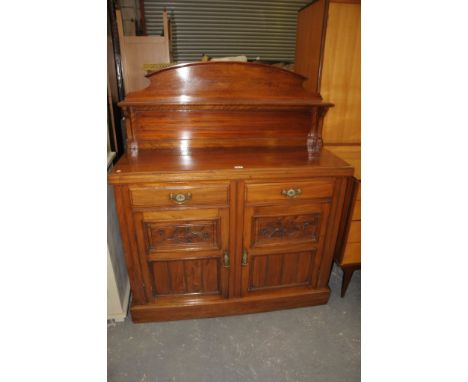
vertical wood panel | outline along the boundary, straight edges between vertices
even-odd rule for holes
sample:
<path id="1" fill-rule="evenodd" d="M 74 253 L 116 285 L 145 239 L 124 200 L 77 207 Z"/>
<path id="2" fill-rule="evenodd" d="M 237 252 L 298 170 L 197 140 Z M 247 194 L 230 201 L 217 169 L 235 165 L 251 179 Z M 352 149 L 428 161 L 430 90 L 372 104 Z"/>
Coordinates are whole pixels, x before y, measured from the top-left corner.
<path id="1" fill-rule="evenodd" d="M 360 243 L 361 241 L 361 222 L 359 221 L 352 221 L 350 225 L 347 242 L 350 243 Z"/>
<path id="2" fill-rule="evenodd" d="M 252 288 L 259 288 L 264 286 L 265 284 L 265 277 L 267 269 L 267 256 L 255 256 L 253 263 L 252 280 L 251 282 Z"/>
<path id="3" fill-rule="evenodd" d="M 348 180 L 347 178 L 337 179 L 337 181 L 333 198 L 332 205 L 333 206 L 330 212 L 330 218 L 328 223 L 327 232 L 325 243 L 320 243 L 323 245 L 322 256 L 317 258 L 320 259 L 320 263 L 318 267 L 317 282 L 316 286 L 321 288 L 327 286 L 330 275 L 335 247 L 337 243 L 338 232 L 340 227 L 336 222 L 338 222 L 343 211 L 345 195 Z"/>
<path id="4" fill-rule="evenodd" d="M 309 252 L 306 252 L 298 254 L 297 280 L 298 283 L 303 283 L 310 282 L 311 268 L 311 258 L 312 254 Z"/>
<path id="5" fill-rule="evenodd" d="M 353 220 L 361 220 L 361 201 L 359 200 L 358 199 L 355 203 L 353 210 L 352 219 Z"/>
<path id="6" fill-rule="evenodd" d="M 242 226 L 243 228 L 243 234 L 237 234 L 236 232 L 237 242 L 236 252 L 240 253 L 245 249 L 250 250 L 251 242 L 251 221 L 253 212 L 252 208 L 245 207 L 245 201 L 246 191 L 245 182 L 242 180 L 238 182 L 237 189 L 237 203 L 236 224 L 237 232 L 240 232 Z M 250 276 L 253 265 L 252 256 L 249 255 L 247 265 L 241 267 L 241 271 L 239 276 L 236 280 L 239 284 L 239 291 L 241 296 L 246 296 L 251 285 L 250 280 Z"/>
<path id="7" fill-rule="evenodd" d="M 184 267 L 185 277 L 187 285 L 187 292 L 190 293 L 202 292 L 202 283 L 201 264 L 201 260 L 191 260 L 189 261 L 184 261 Z"/>
<path id="8" fill-rule="evenodd" d="M 145 282 L 145 288 L 148 298 L 155 295 L 156 291 L 153 289 L 155 285 L 152 278 L 151 271 L 151 264 L 147 261 L 146 252 L 146 242 L 143 231 L 142 229 L 135 229 L 135 236 L 139 254 L 140 264 Z M 133 214 L 135 221 L 136 226 L 140 227 L 142 226 L 143 218 L 141 213 L 138 212 Z"/>
<path id="9" fill-rule="evenodd" d="M 135 242 L 134 228 L 135 226 L 129 200 L 129 194 L 128 187 L 122 187 L 120 186 L 115 188 L 115 196 L 116 206 L 119 218 L 119 222 L 121 229 L 122 242 L 124 246 L 124 251 L 133 297 L 135 303 L 146 303 L 150 294 L 144 286 L 145 282 L 148 286 L 150 277 L 149 278 L 148 264 L 143 262 L 140 265 L 138 246 Z"/>
<path id="10" fill-rule="evenodd" d="M 284 257 L 283 272 L 281 284 L 285 284 L 285 285 L 297 283 L 297 279 L 298 255 L 299 254 L 285 254 Z"/>
<path id="11" fill-rule="evenodd" d="M 326 23 L 326 15 L 328 7 L 328 0 L 317 0 L 306 7 L 298 13 L 296 39 L 295 66 L 295 71 L 308 79 L 304 83 L 304 87 L 312 92 L 318 92 L 320 87 L 321 61 L 323 46 L 323 40 Z"/>
<path id="12" fill-rule="evenodd" d="M 168 264 L 171 281 L 172 289 L 173 293 L 185 293 L 187 289 L 186 288 L 185 275 L 184 270 L 184 266 L 183 261 L 169 261 Z"/>
<path id="13" fill-rule="evenodd" d="M 229 213 L 229 236 L 227 240 L 229 250 L 232 255 L 231 263 L 235 265 L 233 269 L 232 267 L 229 273 L 228 297 L 230 298 L 241 295 L 239 290 L 240 284 L 236 289 L 236 280 L 241 270 L 241 259 L 239 255 L 242 250 L 242 245 L 238 246 L 238 240 L 235 236 L 243 236 L 237 234 L 238 230 L 236 224 L 237 214 L 236 206 L 237 202 L 236 198 L 237 186 L 235 181 L 231 181 L 229 188 L 229 211 L 225 211 Z M 226 296 L 226 292 L 222 294 Z"/>
<path id="14" fill-rule="evenodd" d="M 220 241 L 223 252 L 227 250 L 229 253 L 231 266 L 228 268 L 224 267 L 220 268 L 218 279 L 219 286 L 219 290 L 224 297 L 232 296 L 233 292 L 232 288 L 234 272 L 232 268 L 235 268 L 235 247 L 230 239 L 232 232 L 232 228 L 231 224 L 230 211 L 233 211 L 233 198 L 235 199 L 231 189 L 229 189 L 229 197 L 230 209 L 219 209 L 219 216 L 221 220 L 220 233 Z"/>
<path id="15" fill-rule="evenodd" d="M 342 263 L 342 265 L 351 264 L 360 264 L 361 262 L 361 244 L 362 243 L 359 242 L 355 243 L 347 243 L 344 253 Z"/>
<path id="16" fill-rule="evenodd" d="M 268 260 L 269 264 L 268 268 L 268 272 L 266 276 L 266 286 L 274 286 L 279 285 L 281 281 L 282 269 L 282 265 L 283 255 L 272 255 L 268 256 Z"/>
<path id="17" fill-rule="evenodd" d="M 343 217 L 343 224 L 340 230 L 337 248 L 335 252 L 335 259 L 340 265 L 347 264 L 351 264 L 355 265 L 360 263 L 360 248 L 361 234 L 360 230 L 361 210 L 360 181 L 354 181 L 350 192 L 348 193 L 346 203 L 350 205 L 352 215 L 350 216 L 346 213 Z M 355 177 L 361 180 L 361 150 L 360 146 L 351 146 L 342 145 L 338 146 L 326 146 L 329 150 L 352 165 L 355 169 Z"/>
<path id="18" fill-rule="evenodd" d="M 203 271 L 202 273 L 203 287 L 205 292 L 214 292 L 219 291 L 218 280 L 218 261 L 211 259 L 201 259 Z"/>
<path id="19" fill-rule="evenodd" d="M 155 262 L 151 265 L 153 265 L 153 274 L 154 278 L 155 290 L 156 294 L 167 294 L 171 293 L 171 289 L 169 277 L 168 272 L 168 266 L 167 262 Z"/>
<path id="20" fill-rule="evenodd" d="M 360 83 L 361 79 L 360 70 L 361 63 L 360 28 L 360 4 L 353 4 L 331 3 L 329 7 L 327 28 L 323 62 L 321 93 L 323 98 L 334 103 L 335 107 L 329 110 L 324 122 L 323 133 L 323 139 L 325 143 L 360 143 L 361 117 L 361 90 Z"/>

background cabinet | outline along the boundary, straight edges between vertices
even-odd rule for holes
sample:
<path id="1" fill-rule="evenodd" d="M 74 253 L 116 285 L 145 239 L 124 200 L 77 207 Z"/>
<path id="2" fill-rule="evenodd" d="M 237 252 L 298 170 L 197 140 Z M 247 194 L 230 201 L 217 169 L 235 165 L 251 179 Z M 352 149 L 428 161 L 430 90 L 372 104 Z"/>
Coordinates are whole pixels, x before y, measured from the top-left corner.
<path id="1" fill-rule="evenodd" d="M 328 146 L 328 149 L 344 160 L 353 165 L 355 169 L 354 181 L 349 184 L 347 192 L 347 202 L 350 207 L 344 213 L 342 220 L 344 225 L 340 231 L 338 242 L 335 252 L 335 262 L 343 269 L 343 280 L 341 294 L 343 298 L 347 288 L 355 270 L 360 269 L 361 265 L 361 158 L 360 146 L 338 146 Z"/>
<path id="2" fill-rule="evenodd" d="M 323 138 L 325 147 L 355 167 L 355 176 L 360 186 L 361 101 L 360 90 L 360 54 L 360 0 L 318 0 L 299 11 L 297 27 L 296 62 L 296 71 L 307 78 L 303 85 L 310 90 L 319 92 L 327 99 L 332 99 L 335 105 L 328 113 L 323 126 Z M 361 261 L 360 230 L 360 192 L 350 191 L 354 197 L 359 196 L 359 200 L 349 201 L 355 210 L 345 217 L 351 226 L 343 229 L 335 256 L 336 263 L 344 270 L 342 294 L 343 297 L 354 270 L 359 269 Z"/>

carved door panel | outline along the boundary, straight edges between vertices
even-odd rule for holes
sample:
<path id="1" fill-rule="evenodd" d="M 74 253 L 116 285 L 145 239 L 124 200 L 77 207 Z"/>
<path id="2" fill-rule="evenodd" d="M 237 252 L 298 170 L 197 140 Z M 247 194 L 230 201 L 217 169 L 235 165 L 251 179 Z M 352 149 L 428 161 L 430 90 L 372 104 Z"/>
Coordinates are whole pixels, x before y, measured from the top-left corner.
<path id="1" fill-rule="evenodd" d="M 188 298 L 198 298 L 212 296 L 227 297 L 229 268 L 225 267 L 225 261 L 229 260 L 229 240 L 229 210 L 225 208 L 206 208 L 206 209 L 146 211 L 135 213 L 135 217 L 139 257 L 147 295 L 154 299 L 175 297 Z"/>
<path id="2" fill-rule="evenodd" d="M 254 293 L 262 293 L 283 288 L 306 287 L 314 287 L 317 282 L 317 271 L 320 263 L 330 206 L 329 202 L 297 203 L 292 202 L 266 206 L 249 206 L 245 207 L 244 222 L 242 264 L 242 281 L 241 292 L 243 296 Z"/>

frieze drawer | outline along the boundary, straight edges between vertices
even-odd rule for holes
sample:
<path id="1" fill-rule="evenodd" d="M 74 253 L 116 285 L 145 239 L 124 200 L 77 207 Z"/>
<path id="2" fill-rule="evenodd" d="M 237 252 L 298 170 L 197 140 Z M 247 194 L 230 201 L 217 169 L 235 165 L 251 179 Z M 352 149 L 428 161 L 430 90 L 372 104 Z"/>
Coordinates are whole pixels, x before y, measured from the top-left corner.
<path id="1" fill-rule="evenodd" d="M 136 186 L 130 187 L 131 200 L 133 207 L 172 206 L 227 205 L 229 199 L 228 194 L 229 186 L 226 182 L 222 184 L 184 185 L 177 184 L 173 185 L 152 185 Z"/>
<path id="2" fill-rule="evenodd" d="M 294 180 L 282 183 L 264 183 L 256 184 L 254 183 L 246 185 L 246 193 L 245 197 L 247 202 L 259 202 L 261 203 L 273 201 L 296 200 L 306 199 L 327 198 L 332 196 L 335 183 L 333 179 L 319 179 L 321 180 L 307 181 L 294 181 Z"/>

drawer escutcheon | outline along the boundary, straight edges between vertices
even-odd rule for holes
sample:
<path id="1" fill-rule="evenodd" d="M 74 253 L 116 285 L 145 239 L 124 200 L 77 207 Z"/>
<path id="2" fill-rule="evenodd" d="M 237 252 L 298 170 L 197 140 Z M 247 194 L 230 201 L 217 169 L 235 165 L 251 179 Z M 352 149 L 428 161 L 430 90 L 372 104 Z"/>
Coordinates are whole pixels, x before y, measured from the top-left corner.
<path id="1" fill-rule="evenodd" d="M 297 189 L 291 188 L 287 189 L 283 189 L 281 192 L 281 194 L 289 198 L 294 198 L 301 194 L 302 194 L 302 189 L 298 188 Z"/>
<path id="2" fill-rule="evenodd" d="M 181 193 L 173 194 L 175 193 L 170 193 L 168 198 L 178 204 L 182 204 L 192 199 L 192 194 L 190 193 Z"/>

